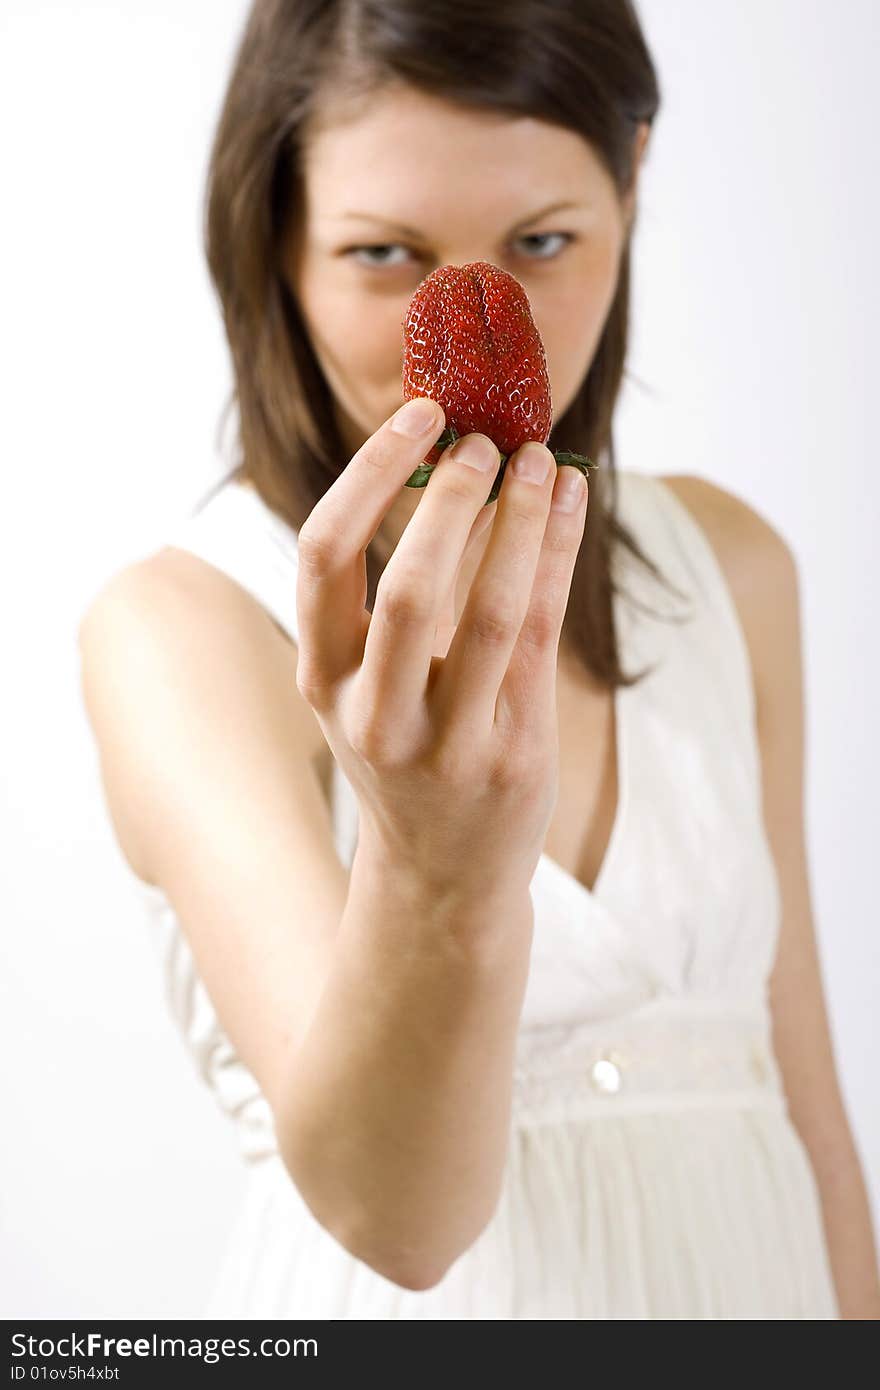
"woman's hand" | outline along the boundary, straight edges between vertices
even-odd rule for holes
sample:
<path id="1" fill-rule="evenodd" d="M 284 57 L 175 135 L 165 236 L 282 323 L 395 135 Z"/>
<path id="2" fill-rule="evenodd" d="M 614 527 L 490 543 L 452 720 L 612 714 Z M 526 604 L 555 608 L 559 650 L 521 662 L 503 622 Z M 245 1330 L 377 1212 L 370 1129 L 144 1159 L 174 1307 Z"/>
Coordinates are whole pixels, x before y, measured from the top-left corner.
<path id="1" fill-rule="evenodd" d="M 397 494 L 444 427 L 443 410 L 434 403 L 434 416 L 417 435 L 396 432 L 395 423 L 417 403 L 411 401 L 364 443 L 300 528 L 297 603 L 299 634 L 297 688 L 314 710 L 334 756 L 357 794 L 360 811 L 360 852 L 378 856 L 385 867 L 447 896 L 527 890 L 540 856 L 558 794 L 557 656 L 560 633 L 587 511 L 587 481 L 578 468 L 559 466 L 543 444 L 526 444 L 508 460 L 491 535 L 450 642 L 455 581 L 466 552 L 487 523 L 479 519 L 501 461 L 497 450 L 485 435 L 471 434 L 444 452 L 379 581 L 372 616 L 366 609 L 366 549 Z M 516 464 L 527 452 L 546 464 L 545 479 L 537 484 L 518 476 Z M 578 490 L 572 511 L 551 507 L 554 487 L 565 482 Z M 481 451 L 489 466 L 482 472 L 458 459 L 463 445 Z"/>

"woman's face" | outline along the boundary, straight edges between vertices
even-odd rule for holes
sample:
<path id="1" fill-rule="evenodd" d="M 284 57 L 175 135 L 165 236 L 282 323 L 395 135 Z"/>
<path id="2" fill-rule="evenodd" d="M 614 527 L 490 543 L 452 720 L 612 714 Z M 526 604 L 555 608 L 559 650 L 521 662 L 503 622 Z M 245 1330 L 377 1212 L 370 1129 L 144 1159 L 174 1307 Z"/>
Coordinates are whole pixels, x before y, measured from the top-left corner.
<path id="1" fill-rule="evenodd" d="M 417 285 L 437 266 L 487 260 L 512 273 L 524 285 L 546 352 L 554 420 L 566 411 L 590 366 L 614 295 L 634 190 L 621 202 L 612 179 L 585 140 L 570 130 L 531 118 L 462 109 L 408 87 L 393 87 L 371 101 L 366 114 L 317 129 L 306 146 L 303 173 L 305 204 L 299 239 L 288 251 L 287 276 L 336 404 L 339 423 L 350 457 L 402 403 L 402 322 Z M 393 547 L 424 492 L 404 487 L 381 529 Z M 638 155 L 648 130 L 641 127 Z"/>

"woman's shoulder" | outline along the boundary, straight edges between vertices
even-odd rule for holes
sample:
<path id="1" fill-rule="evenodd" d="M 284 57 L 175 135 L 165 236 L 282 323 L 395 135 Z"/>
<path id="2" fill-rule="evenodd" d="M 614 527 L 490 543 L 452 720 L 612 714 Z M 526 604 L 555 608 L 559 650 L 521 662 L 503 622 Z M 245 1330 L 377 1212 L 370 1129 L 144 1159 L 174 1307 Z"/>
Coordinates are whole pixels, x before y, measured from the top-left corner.
<path id="1" fill-rule="evenodd" d="M 754 581 L 761 571 L 762 558 L 788 549 L 784 540 L 763 515 L 734 493 L 699 475 L 658 475 L 658 480 L 669 489 L 701 529 L 712 548 L 719 566 L 738 605 L 746 608 L 761 598 L 762 586 Z"/>
<path id="2" fill-rule="evenodd" d="M 148 771 L 173 760 L 186 723 L 198 722 L 200 739 L 208 726 L 224 729 L 231 767 L 236 761 L 254 763 L 254 742 L 238 735 L 254 726 L 254 710 L 269 739 L 272 729 L 285 728 L 288 748 L 293 737 L 303 763 L 320 755 L 325 745 L 322 727 L 296 686 L 297 652 L 287 633 L 255 595 L 227 573 L 183 549 L 164 547 L 118 570 L 105 584 L 80 620 L 79 635 L 81 683 L 86 711 L 101 751 L 101 767 L 106 799 L 120 848 L 135 877 L 151 882 L 143 793 Z M 133 739 L 131 731 L 149 727 L 149 737 Z"/>
<path id="3" fill-rule="evenodd" d="M 658 479 L 687 511 L 702 533 L 716 560 L 734 606 L 749 655 L 753 682 L 756 690 L 761 680 L 761 645 L 759 639 L 762 630 L 768 592 L 772 592 L 779 564 L 793 561 L 793 556 L 784 539 L 765 517 L 734 493 L 698 475 L 662 475 Z"/>

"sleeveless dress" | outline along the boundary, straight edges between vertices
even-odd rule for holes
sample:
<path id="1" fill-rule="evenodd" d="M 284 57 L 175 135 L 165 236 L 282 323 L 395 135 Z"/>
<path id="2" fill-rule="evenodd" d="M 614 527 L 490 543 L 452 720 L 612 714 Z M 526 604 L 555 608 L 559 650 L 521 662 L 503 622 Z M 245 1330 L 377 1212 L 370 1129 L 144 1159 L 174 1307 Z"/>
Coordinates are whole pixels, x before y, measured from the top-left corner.
<path id="1" fill-rule="evenodd" d="M 615 621 L 626 672 L 651 671 L 642 682 L 616 692 L 619 803 L 608 850 L 592 892 L 544 853 L 530 885 L 535 917 L 530 969 L 517 1038 L 513 1110 L 502 1193 L 491 1222 L 434 1287 L 420 1292 L 399 1287 L 347 1252 L 312 1216 L 279 1157 L 270 1108 L 219 1022 L 176 916 L 164 893 L 130 873 L 153 941 L 170 1013 L 198 1072 L 235 1129 L 248 1174 L 243 1203 L 231 1226 L 225 1258 L 203 1308 L 208 1318 L 457 1319 L 838 1319 L 815 1172 L 788 1112 L 772 1041 L 767 989 L 780 920 L 780 891 L 762 819 L 759 752 L 748 650 L 726 581 L 703 529 L 661 478 L 618 469 L 617 514 L 684 597 L 671 596 L 622 546 L 615 554 Z M 167 534 L 165 543 L 191 551 L 244 586 L 296 642 L 297 536 L 253 491 L 232 478 Z M 332 808 L 336 853 L 350 867 L 357 837 L 358 805 L 350 784 L 333 763 Z"/>

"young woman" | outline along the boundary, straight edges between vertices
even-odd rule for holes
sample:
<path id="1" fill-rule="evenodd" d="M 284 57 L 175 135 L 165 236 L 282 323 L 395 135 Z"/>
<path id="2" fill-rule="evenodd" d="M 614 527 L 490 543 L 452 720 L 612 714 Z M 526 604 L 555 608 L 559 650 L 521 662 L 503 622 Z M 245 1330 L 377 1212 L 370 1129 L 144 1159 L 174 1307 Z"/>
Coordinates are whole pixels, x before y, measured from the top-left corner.
<path id="1" fill-rule="evenodd" d="M 802 833 L 800 655 L 795 561 L 782 539 L 742 501 L 696 477 L 616 470 L 611 424 L 626 357 L 631 245 L 639 165 L 660 102 L 655 71 L 629 0 L 570 3 L 256 2 L 236 58 L 210 164 L 206 246 L 234 363 L 240 454 L 236 472 L 150 556 L 112 577 L 82 623 L 83 681 L 116 834 L 151 917 L 173 1011 L 202 1074 L 235 1125 L 249 1169 L 247 1196 L 205 1313 L 222 1317 L 431 1318 L 824 1318 L 877 1316 L 880 1298 L 867 1199 L 835 1072 L 810 913 Z M 585 452 L 603 465 L 585 482 L 535 443 L 512 458 L 496 503 L 484 506 L 499 460 L 491 441 L 477 433 L 446 454 L 423 491 L 403 486 L 444 427 L 442 410 L 401 405 L 402 323 L 413 290 L 434 267 L 485 259 L 509 270 L 525 286 L 547 353 L 555 420 L 548 446 Z"/>

